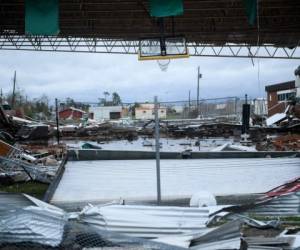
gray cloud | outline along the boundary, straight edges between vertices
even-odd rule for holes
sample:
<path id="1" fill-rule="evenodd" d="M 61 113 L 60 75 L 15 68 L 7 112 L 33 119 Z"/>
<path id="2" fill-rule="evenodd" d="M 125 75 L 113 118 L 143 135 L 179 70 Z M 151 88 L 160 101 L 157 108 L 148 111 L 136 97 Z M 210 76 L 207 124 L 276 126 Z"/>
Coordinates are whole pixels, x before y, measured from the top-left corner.
<path id="1" fill-rule="evenodd" d="M 196 78 L 197 66 L 200 65 L 203 76 L 200 82 L 200 98 L 207 98 L 233 96 L 242 96 L 247 93 L 251 97 L 265 96 L 264 86 L 270 84 L 294 79 L 293 71 L 300 63 L 296 60 L 256 59 L 254 68 L 250 59 L 193 57 L 186 59 L 172 60 L 167 72 L 161 72 L 156 61 L 149 61 L 141 62 L 137 60 L 137 56 L 131 55 L 86 54 L 78 53 L 62 53 L 15 51 L 0 51 L 0 86 L 5 93 L 12 90 L 12 83 L 13 71 L 17 70 L 18 85 L 29 97 L 34 98 L 46 93 L 52 100 L 56 97 L 63 99 L 71 97 L 79 101 L 95 102 L 102 95 L 103 91 L 117 91 L 121 96 L 123 100 L 128 102 L 152 100 L 154 95 L 158 95 L 162 101 L 179 100 L 187 100 L 189 89 L 192 93 L 192 98 L 196 98 Z M 260 73 L 258 78 L 258 64 Z"/>

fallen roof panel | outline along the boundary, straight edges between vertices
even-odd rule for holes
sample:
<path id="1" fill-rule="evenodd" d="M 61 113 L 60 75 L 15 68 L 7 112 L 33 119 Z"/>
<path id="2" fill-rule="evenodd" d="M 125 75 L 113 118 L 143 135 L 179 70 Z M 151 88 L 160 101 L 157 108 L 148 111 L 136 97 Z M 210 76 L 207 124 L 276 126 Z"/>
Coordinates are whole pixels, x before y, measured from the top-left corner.
<path id="1" fill-rule="evenodd" d="M 300 158 L 278 158 L 272 159 L 267 158 L 263 159 L 226 159 L 174 160 L 161 160 L 161 176 L 162 198 L 166 200 L 189 198 L 195 193 L 200 190 L 206 190 L 216 195 L 229 194 L 261 193 L 271 189 L 299 175 L 300 163 Z M 156 184 L 155 161 L 151 160 L 111 160 L 109 161 L 68 161 L 62 178 L 51 199 L 52 204 L 67 206 L 81 206 L 91 202 L 95 204 L 109 202 L 113 200 L 125 199 L 126 202 L 133 201 L 156 201 Z"/>

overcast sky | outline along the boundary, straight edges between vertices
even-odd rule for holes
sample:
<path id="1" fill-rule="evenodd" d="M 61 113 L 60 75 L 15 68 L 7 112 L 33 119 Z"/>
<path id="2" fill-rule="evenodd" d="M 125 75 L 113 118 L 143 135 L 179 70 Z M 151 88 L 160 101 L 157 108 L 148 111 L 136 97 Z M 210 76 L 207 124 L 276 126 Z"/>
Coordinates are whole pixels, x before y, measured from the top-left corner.
<path id="1" fill-rule="evenodd" d="M 299 64 L 300 60 L 285 60 L 265 59 L 255 60 L 254 67 L 250 59 L 226 58 L 191 57 L 187 59 L 172 60 L 167 72 L 162 72 L 156 61 L 149 61 L 139 62 L 136 55 L 89 54 L 77 53 L 13 51 L 0 51 L 0 86 L 5 94 L 12 90 L 13 71 L 17 69 L 17 86 L 31 98 L 35 98 L 45 94 L 52 100 L 56 97 L 62 100 L 69 96 L 77 101 L 94 102 L 103 97 L 103 91 L 118 92 L 124 102 L 145 101 L 152 101 L 154 95 L 158 95 L 161 101 L 187 100 L 189 89 L 194 100 L 196 98 L 197 66 L 200 65 L 203 76 L 200 82 L 200 98 L 208 98 L 232 96 L 240 97 L 247 93 L 251 98 L 265 96 L 264 86 L 284 81 L 294 80 L 294 71 Z M 258 64 L 260 76 L 258 81 Z"/>

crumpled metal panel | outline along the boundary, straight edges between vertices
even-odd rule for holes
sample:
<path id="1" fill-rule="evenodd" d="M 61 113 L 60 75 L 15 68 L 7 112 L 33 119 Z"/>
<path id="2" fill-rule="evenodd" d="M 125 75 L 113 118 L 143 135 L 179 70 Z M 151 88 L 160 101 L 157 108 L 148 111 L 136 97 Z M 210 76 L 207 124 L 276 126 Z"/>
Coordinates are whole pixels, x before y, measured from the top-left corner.
<path id="1" fill-rule="evenodd" d="M 275 197 L 269 201 L 263 204 L 261 204 L 252 209 L 248 210 L 247 213 L 265 216 L 265 215 L 278 216 L 287 216 L 300 215 L 300 192 L 295 192 L 297 193 L 292 193 L 286 194 L 276 197 Z"/>
<path id="2" fill-rule="evenodd" d="M 248 247 L 248 249 L 255 249 L 260 250 L 268 249 L 272 250 L 283 249 L 296 249 L 299 245 L 297 242 L 297 235 L 280 235 L 276 237 L 263 237 L 259 236 L 253 237 L 247 237 L 243 238 L 243 241 L 245 241 Z"/>
<path id="3" fill-rule="evenodd" d="M 240 249 L 240 241 L 241 243 L 240 237 L 236 237 L 228 239 L 225 240 L 213 241 L 201 244 L 202 245 L 195 246 L 190 248 L 190 249 L 195 250 L 225 250 L 223 249 L 230 250 L 236 250 Z"/>
<path id="4" fill-rule="evenodd" d="M 198 237 L 191 241 L 191 249 L 204 249 L 208 250 L 227 249 L 240 249 L 240 247 L 241 239 L 240 241 L 241 236 L 240 232 L 243 221 L 241 220 L 236 220 L 225 224 L 205 234 Z"/>
<path id="5" fill-rule="evenodd" d="M 13 209 L 22 208 L 28 206 L 32 206 L 35 204 L 24 195 L 19 193 L 10 193 L 0 192 L 0 216 L 4 213 L 5 213 L 9 210 Z"/>
<path id="6" fill-rule="evenodd" d="M 64 228 L 66 221 L 66 217 L 64 213 L 57 209 L 51 209 L 43 207 L 38 207 L 31 206 L 23 208 L 19 208 L 15 210 L 9 210 L 5 213 L 2 213 L 0 217 L 0 243 L 11 243 L 28 242 L 39 243 L 45 245 L 54 246 L 58 246 L 62 240 L 63 236 Z"/>
<path id="7" fill-rule="evenodd" d="M 247 250 L 283 250 L 283 249 L 282 247 L 278 247 L 262 246 L 248 246 Z"/>
<path id="8" fill-rule="evenodd" d="M 210 250 L 223 249 L 240 249 L 241 241 L 241 236 L 240 232 L 243 221 L 241 220 L 236 220 L 231 222 L 230 222 L 216 228 L 207 228 L 201 232 L 188 234 L 164 237 L 161 237 L 154 240 L 153 241 L 165 243 L 172 245 L 196 250 L 199 249 L 206 249 Z"/>
<path id="9" fill-rule="evenodd" d="M 178 235 L 187 233 L 198 232 L 207 229 L 205 224 L 208 220 L 209 210 L 205 208 L 169 207 L 151 206 L 114 205 L 104 206 L 95 206 L 89 205 L 84 208 L 83 211 L 73 217 L 78 219 L 80 221 L 95 226 L 100 229 L 105 229 L 110 231 L 132 236 L 136 237 L 151 238 L 155 238 L 170 235 Z"/>
<path id="10" fill-rule="evenodd" d="M 58 166 L 47 166 L 30 164 L 26 162 L 19 159 L 13 158 L 13 159 L 0 156 L 0 162 L 3 166 L 2 168 L 5 172 L 9 174 L 13 174 L 16 172 L 21 172 L 19 171 L 26 173 L 24 180 L 24 181 L 28 180 L 26 177 L 26 175 L 31 179 L 45 183 L 51 183 L 52 180 L 58 168 Z"/>

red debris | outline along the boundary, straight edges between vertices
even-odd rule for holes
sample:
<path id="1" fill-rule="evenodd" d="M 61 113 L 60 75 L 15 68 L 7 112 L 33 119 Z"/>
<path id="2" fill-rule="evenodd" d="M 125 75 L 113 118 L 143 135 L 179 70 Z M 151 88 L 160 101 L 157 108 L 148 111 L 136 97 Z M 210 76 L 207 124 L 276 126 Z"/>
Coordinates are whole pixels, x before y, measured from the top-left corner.
<path id="1" fill-rule="evenodd" d="M 300 177 L 297 178 L 286 183 L 271 190 L 264 194 L 268 197 L 273 197 L 282 195 L 294 192 L 300 191 Z"/>

